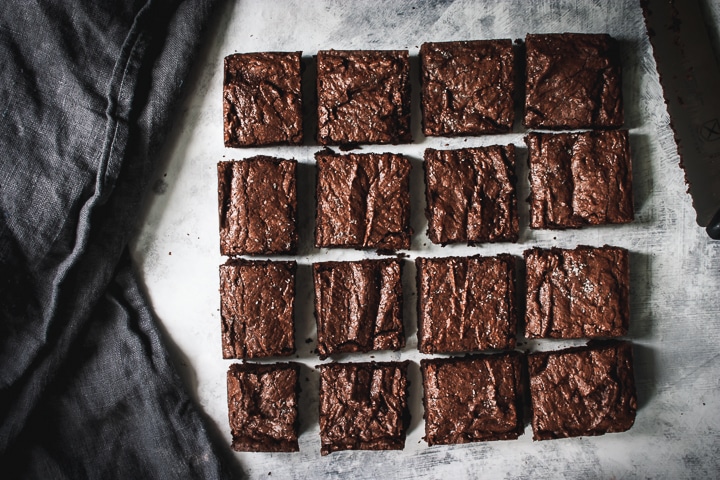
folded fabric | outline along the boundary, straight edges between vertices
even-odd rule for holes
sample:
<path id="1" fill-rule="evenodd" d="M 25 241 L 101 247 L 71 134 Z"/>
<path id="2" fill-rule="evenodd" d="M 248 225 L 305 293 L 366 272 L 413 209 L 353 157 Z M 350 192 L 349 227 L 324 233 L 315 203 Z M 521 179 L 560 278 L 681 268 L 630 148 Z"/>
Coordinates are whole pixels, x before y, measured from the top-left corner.
<path id="1" fill-rule="evenodd" d="M 0 470 L 21 478 L 229 478 L 230 464 L 212 442 L 202 418 L 170 362 L 155 321 L 132 270 L 127 244 L 156 156 L 169 127 L 173 109 L 203 33 L 219 0 L 38 1 L 6 0 L 0 3 L 0 204 Z"/>

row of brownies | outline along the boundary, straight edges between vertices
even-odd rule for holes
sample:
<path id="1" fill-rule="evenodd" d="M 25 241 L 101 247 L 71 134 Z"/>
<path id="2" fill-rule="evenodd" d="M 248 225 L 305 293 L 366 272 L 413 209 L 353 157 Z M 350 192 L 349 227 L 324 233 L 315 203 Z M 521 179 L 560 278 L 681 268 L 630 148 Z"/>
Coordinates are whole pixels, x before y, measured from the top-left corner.
<path id="1" fill-rule="evenodd" d="M 422 360 L 426 432 L 428 445 L 515 438 L 522 432 L 522 354 L 514 351 L 517 334 L 515 259 L 509 254 L 494 256 L 417 258 L 418 308 L 418 349 L 423 353 L 472 353 L 484 350 L 507 350 L 498 354 Z M 529 338 L 617 338 L 627 333 L 629 318 L 629 266 L 627 249 L 612 246 L 594 247 L 581 246 L 574 249 L 531 249 L 525 252 L 526 303 L 525 336 Z M 534 436 L 535 440 L 623 431 L 633 424 L 636 406 L 630 343 L 616 340 L 560 351 L 528 354 Z M 401 259 L 376 259 L 351 262 L 322 262 L 313 264 L 318 355 L 322 358 L 341 353 L 399 349 L 405 346 L 402 311 Z M 378 363 L 333 363 L 320 366 L 320 427 L 323 454 L 344 449 L 402 449 L 407 425 L 407 362 Z M 295 262 L 232 259 L 220 268 L 223 357 L 228 358 L 252 358 L 286 356 L 295 352 L 294 317 Z M 297 364 L 270 365 L 236 364 L 228 372 L 228 406 L 234 449 L 244 451 L 297 451 Z"/>
<path id="2" fill-rule="evenodd" d="M 525 39 L 524 113 L 523 124 L 529 128 L 554 129 L 607 129 L 621 127 L 624 122 L 620 60 L 616 42 L 608 34 L 528 34 Z M 478 135 L 508 132 L 513 128 L 517 85 L 516 51 L 521 49 L 508 39 L 422 43 L 420 50 L 420 101 L 423 133 L 428 136 Z M 316 57 L 317 142 L 324 145 L 385 144 L 408 143 L 412 141 L 411 128 L 410 60 L 408 50 L 320 50 Z M 226 147 L 239 147 L 284 144 L 298 145 L 303 143 L 303 109 L 301 52 L 258 52 L 229 55 L 225 59 L 223 89 L 224 139 Z"/>
<path id="3" fill-rule="evenodd" d="M 631 342 L 611 340 L 556 351 L 525 354 L 515 351 L 492 354 L 473 354 L 460 357 L 422 359 L 420 363 L 423 385 L 425 440 L 429 446 L 484 441 L 517 439 L 524 431 L 524 402 L 526 386 L 529 382 L 532 430 L 534 440 L 597 435 L 628 430 L 634 423 L 637 407 Z M 407 362 L 380 362 L 332 363 L 320 365 L 319 418 L 322 456 L 339 450 L 396 450 L 404 448 L 409 423 Z M 232 364 L 228 372 L 228 406 L 233 450 L 255 452 L 291 452 L 299 450 L 298 439 L 299 410 L 298 405 L 300 364 L 293 362 L 269 364 L 252 363 Z"/>
<path id="4" fill-rule="evenodd" d="M 627 130 L 611 130 L 568 133 L 531 133 L 526 136 L 530 169 L 530 228 L 575 228 L 588 225 L 629 223 L 634 217 L 630 152 Z M 410 248 L 412 233 L 410 222 L 410 160 L 399 154 L 352 153 L 340 154 L 325 149 L 315 154 L 317 171 L 315 247 L 371 248 L 384 251 Z M 519 233 L 515 170 L 515 146 L 494 146 L 445 150 L 426 149 L 424 156 L 427 232 L 431 241 L 437 244 L 517 241 Z M 296 161 L 266 156 L 257 156 L 244 160 L 218 162 L 218 183 L 221 253 L 228 256 L 263 254 L 295 253 L 298 241 L 296 218 L 297 208 Z"/>
<path id="5" fill-rule="evenodd" d="M 418 326 L 418 349 L 424 354 L 482 351 L 515 348 L 517 332 L 515 256 L 502 254 L 497 256 L 417 258 Z M 627 335 L 629 320 L 629 263 L 627 250 L 612 246 L 596 247 L 581 246 L 574 249 L 530 249 L 525 252 L 525 337 L 565 339 L 619 337 Z M 403 322 L 402 260 L 392 258 L 354 261 L 314 263 L 312 267 L 317 331 L 317 352 L 322 360 L 334 354 L 402 349 L 405 345 Z M 220 281 L 223 357 L 244 359 L 292 355 L 295 351 L 294 318 L 296 261 L 230 259 L 220 267 Z"/>

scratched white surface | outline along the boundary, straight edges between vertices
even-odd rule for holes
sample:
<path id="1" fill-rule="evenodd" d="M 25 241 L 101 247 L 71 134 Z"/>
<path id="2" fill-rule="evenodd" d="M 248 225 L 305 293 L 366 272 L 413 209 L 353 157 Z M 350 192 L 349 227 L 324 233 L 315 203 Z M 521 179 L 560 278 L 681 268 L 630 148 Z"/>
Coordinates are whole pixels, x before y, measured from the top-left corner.
<path id="1" fill-rule="evenodd" d="M 711 241 L 694 222 L 694 213 L 683 180 L 638 1 L 424 1 L 368 2 L 262 0 L 229 2 L 208 40 L 164 153 L 131 250 L 180 371 L 205 414 L 212 431 L 241 470 L 250 478 L 373 478 L 717 478 L 720 464 L 720 242 Z M 413 75 L 417 76 L 417 52 L 422 41 L 505 38 L 522 39 L 527 32 L 608 32 L 621 42 L 624 98 L 633 157 L 636 221 L 629 225 L 557 232 L 528 230 L 526 155 L 519 124 L 511 135 L 451 138 L 425 138 L 419 133 L 418 84 L 413 85 L 413 124 L 415 141 L 411 145 L 366 147 L 361 151 L 391 151 L 407 155 L 414 162 L 411 180 L 413 242 L 404 270 L 407 347 L 399 353 L 374 353 L 374 359 L 410 359 L 410 402 L 413 416 L 404 451 L 386 452 L 340 452 L 321 458 L 317 418 L 317 365 L 310 268 L 316 260 L 373 258 L 376 253 L 351 250 L 318 250 L 312 247 L 314 204 L 313 154 L 320 148 L 311 140 L 301 147 L 269 147 L 258 149 L 225 149 L 222 141 L 222 59 L 233 52 L 302 50 L 306 61 L 320 49 L 410 49 Z M 533 442 L 529 424 L 519 440 L 428 448 L 424 440 L 416 332 L 414 270 L 412 259 L 419 255 L 436 256 L 509 253 L 519 255 L 529 247 L 600 245 L 608 243 L 628 248 L 631 253 L 631 328 L 628 336 L 634 343 L 639 409 L 634 427 L 629 432 L 595 437 Z M 299 183 L 301 234 L 297 286 L 297 361 L 302 364 L 300 453 L 231 453 L 224 378 L 230 361 L 221 359 L 218 281 L 218 239 L 216 162 L 223 159 L 244 158 L 260 153 L 296 158 L 300 162 Z M 513 143 L 519 146 L 520 242 L 513 244 L 438 247 L 430 244 L 425 234 L 422 153 L 426 147 L 444 148 Z M 523 342 L 522 349 L 556 349 L 563 342 Z M 340 360 L 364 360 L 369 356 L 345 355 Z"/>

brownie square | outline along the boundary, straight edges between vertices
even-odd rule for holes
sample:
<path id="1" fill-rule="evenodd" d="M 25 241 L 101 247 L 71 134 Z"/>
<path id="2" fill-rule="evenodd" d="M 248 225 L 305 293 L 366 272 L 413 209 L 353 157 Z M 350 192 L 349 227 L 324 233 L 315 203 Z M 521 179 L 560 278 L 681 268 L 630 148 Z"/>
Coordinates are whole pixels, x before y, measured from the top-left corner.
<path id="1" fill-rule="evenodd" d="M 318 142 L 324 145 L 344 145 L 361 143 L 384 144 L 408 143 L 412 141 L 410 126 L 409 52 L 405 50 L 380 50 L 346 51 L 326 50 L 317 53 Z"/>
<path id="2" fill-rule="evenodd" d="M 515 82 L 514 53 L 511 39 L 497 40 L 459 41 L 423 43 L 420 49 L 421 79 L 421 101 L 423 134 L 429 136 L 475 135 L 508 132 L 512 127 L 514 119 L 514 102 Z"/>
<path id="3" fill-rule="evenodd" d="M 433 243 L 442 244 L 461 242 L 475 243 L 484 242 L 517 241 L 519 232 L 515 179 L 515 146 L 509 145 L 445 150 L 425 149 L 424 164 L 426 184 L 426 216 L 428 220 L 428 236 Z"/>
<path id="4" fill-rule="evenodd" d="M 465 352 L 489 349 L 511 349 L 515 347 L 517 324 L 515 288 L 515 259 L 512 255 L 502 254 L 496 257 L 471 256 L 467 257 L 416 258 L 418 290 L 418 347 L 421 353 Z"/>
<path id="5" fill-rule="evenodd" d="M 400 350 L 405 344 L 402 310 L 403 304 L 401 276 L 402 266 L 401 261 L 396 259 L 384 259 L 347 262 L 325 262 L 313 264 L 313 270 L 315 297 L 315 312 L 317 324 L 317 350 L 321 359 L 337 353 L 364 352 L 375 350 Z"/>
<path id="6" fill-rule="evenodd" d="M 320 365 L 320 391 L 319 395 L 320 411 L 319 418 L 322 455 L 343 450 L 400 450 L 404 448 L 406 433 L 410 419 L 407 398 L 408 383 L 407 376 L 408 361 L 400 362 L 336 363 Z"/>
<path id="7" fill-rule="evenodd" d="M 297 266 L 295 261 L 250 261 L 239 259 L 230 259 L 220 267 L 221 325 L 223 358 L 252 358 L 276 356 L 287 356 L 295 353 L 294 322 L 295 275 Z"/>
<path id="8" fill-rule="evenodd" d="M 634 218 L 631 160 L 627 130 L 613 131 L 595 131 L 576 133 L 529 133 L 525 140 L 529 149 L 530 189 L 530 228 L 551 229 L 576 228 L 589 225 L 630 223 Z"/>
<path id="9" fill-rule="evenodd" d="M 482 441 L 516 439 L 523 433 L 522 386 L 522 372 L 521 355 L 518 351 L 493 355 L 472 355 L 461 358 L 457 357 L 430 359 L 424 359 L 420 362 L 424 391 L 423 397 L 425 425 L 425 439 L 429 446 L 466 443 Z"/>
<path id="10" fill-rule="evenodd" d="M 411 163 L 403 156 L 389 153 L 377 154 L 351 154 L 341 155 L 328 151 L 316 153 L 317 169 L 316 197 L 317 201 L 315 247 L 338 247 L 371 248 L 382 250 L 409 249 L 411 242 L 409 178 Z"/>
<path id="11" fill-rule="evenodd" d="M 257 156 L 245 160 L 219 162 L 217 166 L 218 174 L 219 218 L 220 251 L 222 255 L 295 253 L 298 236 L 296 224 L 297 197 L 296 186 L 296 161 L 263 156 Z"/>
<path id="12" fill-rule="evenodd" d="M 293 362 L 272 364 L 234 364 L 230 366 L 227 375 L 228 414 L 232 438 L 232 448 L 237 451 L 258 452 L 294 452 L 299 450 L 298 441 L 298 419 L 299 365 Z"/>
<path id="13" fill-rule="evenodd" d="M 241 147 L 280 144 L 301 144 L 303 140 L 301 79 L 301 52 L 264 52 L 236 54 L 225 57 L 224 66 L 223 103 L 224 125 L 224 139 L 226 147 Z"/>
<path id="14" fill-rule="evenodd" d="M 539 352 L 528 355 L 532 412 L 533 440 L 543 440 L 568 437 L 601 435 L 606 433 L 627 431 L 633 425 L 636 415 L 637 403 L 633 369 L 632 343 L 621 341 L 611 341 L 583 347 L 577 347 L 551 352 Z"/>
<path id="15" fill-rule="evenodd" d="M 525 252 L 526 270 L 526 319 L 525 336 L 529 338 L 576 338 L 615 337 L 627 334 L 629 321 L 629 254 L 625 248 L 607 246 L 599 247 L 580 246 L 575 249 L 530 249 Z"/>
<path id="16" fill-rule="evenodd" d="M 568 129 L 621 127 L 624 122 L 622 95 L 621 68 L 618 49 L 615 40 L 607 34 L 586 34 L 565 33 L 561 34 L 528 34 L 525 41 L 526 51 L 526 97 L 524 125 L 531 128 Z"/>

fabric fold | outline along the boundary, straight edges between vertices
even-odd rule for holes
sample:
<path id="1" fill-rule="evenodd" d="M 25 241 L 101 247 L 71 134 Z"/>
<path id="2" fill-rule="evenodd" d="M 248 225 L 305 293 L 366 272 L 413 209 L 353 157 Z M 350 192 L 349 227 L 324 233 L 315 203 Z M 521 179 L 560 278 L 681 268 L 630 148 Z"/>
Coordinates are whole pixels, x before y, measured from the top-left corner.
<path id="1" fill-rule="evenodd" d="M 0 6 L 0 147 L 5 154 L 0 164 L 0 416 L 0 465 L 31 478 L 156 478 L 168 475 L 180 478 L 221 478 L 228 469 L 213 445 L 201 417 L 168 359 L 155 322 L 131 270 L 126 249 L 158 152 L 172 123 L 174 108 L 205 28 L 220 0 L 81 2 L 8 0 Z"/>

